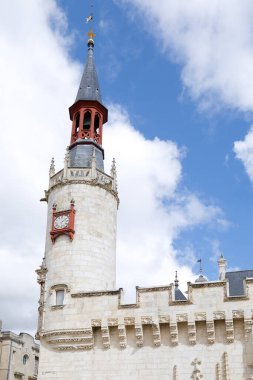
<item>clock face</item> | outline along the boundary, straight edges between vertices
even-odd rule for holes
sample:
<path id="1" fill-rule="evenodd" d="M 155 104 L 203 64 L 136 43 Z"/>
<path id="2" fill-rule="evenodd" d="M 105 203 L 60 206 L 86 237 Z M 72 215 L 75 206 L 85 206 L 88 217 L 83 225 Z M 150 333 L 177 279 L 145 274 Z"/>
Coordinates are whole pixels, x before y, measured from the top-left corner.
<path id="1" fill-rule="evenodd" d="M 61 215 L 57 217 L 56 217 L 54 221 L 54 228 L 57 229 L 62 229 L 67 227 L 69 223 L 69 216 L 67 215 Z"/>

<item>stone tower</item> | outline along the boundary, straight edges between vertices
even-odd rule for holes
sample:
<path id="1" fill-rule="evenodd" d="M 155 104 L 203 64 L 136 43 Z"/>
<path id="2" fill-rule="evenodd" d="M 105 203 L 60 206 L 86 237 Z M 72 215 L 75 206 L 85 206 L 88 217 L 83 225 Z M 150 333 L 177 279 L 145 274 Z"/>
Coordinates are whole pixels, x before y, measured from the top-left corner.
<path id="1" fill-rule="evenodd" d="M 48 332 L 56 331 L 60 334 L 68 331 L 72 331 L 66 338 L 66 342 L 76 338 L 76 330 L 83 328 L 83 321 L 79 317 L 80 310 L 76 310 L 81 306 L 75 304 L 75 298 L 71 297 L 72 293 L 114 290 L 116 275 L 116 223 L 118 202 L 115 161 L 113 161 L 110 176 L 104 172 L 104 151 L 102 147 L 103 125 L 107 120 L 108 112 L 102 102 L 93 54 L 94 44 L 93 35 L 92 31 L 89 34 L 87 59 L 80 85 L 74 104 L 68 109 L 72 125 L 70 144 L 67 148 L 63 169 L 55 174 L 54 160 L 52 160 L 49 173 L 49 186 L 45 194 L 45 199 L 48 204 L 48 208 L 45 255 L 41 267 L 37 270 L 38 281 L 41 286 L 37 337 L 41 342 L 41 362 L 39 378 L 47 377 L 48 362 L 52 361 L 51 349 L 44 338 Z"/>
<path id="2" fill-rule="evenodd" d="M 67 150 L 63 169 L 56 174 L 53 160 L 50 169 L 49 187 L 45 195 L 48 206 L 48 214 L 45 257 L 37 273 L 40 286 L 39 315 L 37 337 L 41 343 L 38 380 L 138 380 L 190 380 L 253 380 L 253 335 L 252 331 L 253 317 L 253 270 L 226 272 L 226 259 L 222 255 L 218 261 L 219 277 L 217 281 L 209 281 L 201 272 L 195 283 L 188 283 L 187 298 L 180 290 L 177 275 L 174 283 L 155 287 L 136 287 L 136 303 L 124 305 L 122 289 L 115 289 L 115 260 L 116 218 L 118 203 L 115 162 L 113 162 L 110 175 L 104 173 L 102 140 L 103 126 L 107 119 L 107 111 L 102 102 L 93 57 L 94 35 L 90 32 L 88 43 L 88 57 L 75 102 L 69 109 L 72 126 L 70 145 Z M 129 257 L 135 265 L 134 259 L 129 251 Z"/>

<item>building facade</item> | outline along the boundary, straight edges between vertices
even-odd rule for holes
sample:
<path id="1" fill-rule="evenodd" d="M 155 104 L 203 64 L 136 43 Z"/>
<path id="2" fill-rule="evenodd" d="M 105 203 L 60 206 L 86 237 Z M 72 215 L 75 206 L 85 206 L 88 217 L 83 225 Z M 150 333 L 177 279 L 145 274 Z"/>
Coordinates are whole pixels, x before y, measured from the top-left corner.
<path id="1" fill-rule="evenodd" d="M 107 120 L 107 111 L 102 102 L 93 56 L 94 44 L 93 35 L 90 31 L 88 43 L 88 56 L 76 99 L 69 111 L 72 124 L 70 143 L 67 149 L 63 169 L 56 173 L 52 160 L 49 176 L 49 186 L 44 199 L 48 205 L 48 212 L 45 256 L 40 267 L 37 271 L 40 288 L 38 327 L 37 337 L 41 343 L 41 351 L 38 380 L 55 379 L 81 380 L 156 379 L 187 380 L 191 379 L 226 380 L 253 380 L 252 312 L 253 306 L 253 271 L 226 272 L 226 260 L 222 257 L 218 261 L 219 275 L 217 281 L 210 282 L 202 275 L 193 283 L 188 284 L 187 298 L 179 290 L 177 278 L 173 284 L 158 287 L 136 288 L 136 304 L 123 304 L 123 289 L 115 289 L 116 269 L 116 229 L 117 209 L 119 205 L 115 161 L 113 161 L 110 174 L 106 174 L 103 166 L 104 152 L 102 147 L 103 125 Z"/>
<path id="2" fill-rule="evenodd" d="M 14 380 L 18 379 L 23 380 L 36 380 L 37 378 L 39 361 L 39 345 L 35 343 L 34 338 L 30 335 L 26 333 L 21 333 L 18 335 L 12 332 L 8 331 L 0 331 L 0 380 Z"/>

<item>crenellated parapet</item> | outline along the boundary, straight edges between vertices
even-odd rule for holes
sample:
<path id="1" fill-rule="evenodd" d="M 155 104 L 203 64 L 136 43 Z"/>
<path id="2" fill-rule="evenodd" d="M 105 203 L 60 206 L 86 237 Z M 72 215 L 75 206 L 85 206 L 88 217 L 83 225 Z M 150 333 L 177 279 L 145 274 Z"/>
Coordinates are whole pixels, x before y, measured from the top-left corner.
<path id="1" fill-rule="evenodd" d="M 55 319 L 58 323 L 59 329 L 50 329 L 50 324 L 47 324 L 47 331 L 41 331 L 40 338 L 56 350 L 90 350 L 101 344 L 102 349 L 110 349 L 112 343 L 122 349 L 126 348 L 134 335 L 136 348 L 142 348 L 151 340 L 153 347 L 159 347 L 165 340 L 172 348 L 179 344 L 183 334 L 185 343 L 192 346 L 199 343 L 199 336 L 209 345 L 213 345 L 222 339 L 224 344 L 230 344 L 235 341 L 236 329 L 240 328 L 245 342 L 252 342 L 252 326 L 253 316 L 252 299 L 248 296 L 238 297 L 236 302 L 228 296 L 226 280 L 199 284 L 188 284 L 188 298 L 184 301 L 172 301 L 173 284 L 164 287 L 144 288 L 136 287 L 136 304 L 123 304 L 123 290 L 92 292 L 83 292 L 75 293 L 70 291 L 65 303 L 60 310 L 54 311 L 58 313 Z M 251 292 L 252 283 L 251 279 L 245 279 L 245 287 Z M 69 329 L 66 323 L 62 327 L 59 322 L 68 314 Z M 84 314 L 71 314 L 72 307 L 76 310 L 85 310 Z M 105 312 L 104 305 L 107 305 L 108 318 L 104 317 Z M 79 327 L 75 329 L 70 328 L 77 323 Z M 86 321 L 84 329 L 80 321 Z"/>

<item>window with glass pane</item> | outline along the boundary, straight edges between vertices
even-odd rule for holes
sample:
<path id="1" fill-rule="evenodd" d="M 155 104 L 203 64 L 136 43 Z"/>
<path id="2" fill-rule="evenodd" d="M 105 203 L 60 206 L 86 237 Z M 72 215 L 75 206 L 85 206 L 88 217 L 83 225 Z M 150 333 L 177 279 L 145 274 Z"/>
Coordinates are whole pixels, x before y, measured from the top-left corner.
<path id="1" fill-rule="evenodd" d="M 64 297 L 64 290 L 57 290 L 56 293 L 56 305 L 63 305 Z"/>

